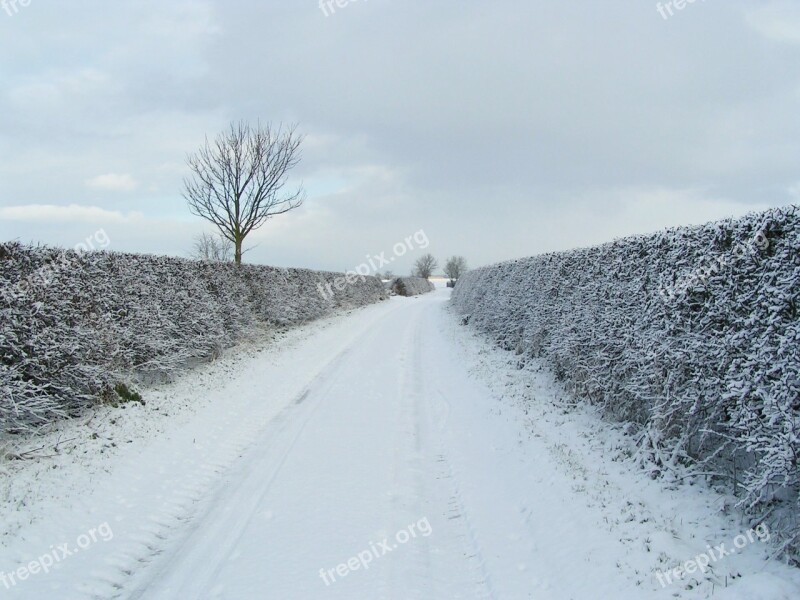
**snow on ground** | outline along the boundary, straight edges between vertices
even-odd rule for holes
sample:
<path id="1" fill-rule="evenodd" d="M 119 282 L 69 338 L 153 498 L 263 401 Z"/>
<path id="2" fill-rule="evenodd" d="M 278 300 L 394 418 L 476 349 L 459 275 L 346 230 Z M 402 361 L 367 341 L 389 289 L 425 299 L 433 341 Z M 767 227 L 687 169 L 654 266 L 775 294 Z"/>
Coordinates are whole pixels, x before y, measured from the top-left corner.
<path id="1" fill-rule="evenodd" d="M 218 361 L 144 394 L 147 405 L 104 411 L 63 426 L 45 441 L 38 460 L 6 461 L 0 576 L 0 595 L 15 598 L 351 599 L 356 598 L 414 599 L 503 598 L 513 599 L 678 598 L 776 599 L 800 597 L 799 573 L 775 561 L 763 561 L 771 547 L 753 534 L 740 551 L 710 563 L 707 576 L 690 575 L 662 589 L 657 575 L 724 543 L 729 551 L 749 528 L 725 511 L 731 500 L 694 485 L 669 490 L 634 468 L 630 441 L 586 408 L 568 409 L 569 401 L 544 371 L 516 370 L 513 356 L 491 347 L 457 321 L 447 308 L 448 289 L 421 297 L 399 298 L 242 346 Z M 60 435 L 60 454 L 50 457 Z"/>

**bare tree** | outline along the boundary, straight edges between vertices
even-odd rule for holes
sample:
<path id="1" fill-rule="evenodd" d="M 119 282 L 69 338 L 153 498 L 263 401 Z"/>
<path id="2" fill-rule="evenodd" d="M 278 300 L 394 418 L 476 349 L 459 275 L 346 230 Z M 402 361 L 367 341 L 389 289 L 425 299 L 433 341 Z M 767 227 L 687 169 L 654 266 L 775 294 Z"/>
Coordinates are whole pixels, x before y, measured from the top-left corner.
<path id="1" fill-rule="evenodd" d="M 462 256 L 453 256 L 446 261 L 444 268 L 445 275 L 450 279 L 453 284 L 468 270 L 466 259 Z"/>
<path id="2" fill-rule="evenodd" d="M 299 163 L 302 138 L 296 131 L 296 126 L 285 127 L 258 124 L 254 127 L 245 122 L 233 123 L 212 142 L 206 138 L 204 145 L 186 159 L 193 176 L 184 180 L 184 195 L 192 213 L 213 223 L 219 230 L 221 235 L 233 244 L 235 263 L 241 264 L 243 242 L 247 236 L 271 217 L 285 213 L 300 206 L 306 196 L 301 185 L 296 191 L 284 192 L 289 170 Z"/>
<path id="3" fill-rule="evenodd" d="M 438 263 L 432 254 L 425 254 L 415 262 L 414 271 L 415 276 L 427 279 L 431 276 L 434 270 L 438 267 Z"/>
<path id="4" fill-rule="evenodd" d="M 192 257 L 198 260 L 204 260 L 218 262 L 230 262 L 233 258 L 233 246 L 231 242 L 221 234 L 203 233 L 196 237 L 192 253 Z"/>

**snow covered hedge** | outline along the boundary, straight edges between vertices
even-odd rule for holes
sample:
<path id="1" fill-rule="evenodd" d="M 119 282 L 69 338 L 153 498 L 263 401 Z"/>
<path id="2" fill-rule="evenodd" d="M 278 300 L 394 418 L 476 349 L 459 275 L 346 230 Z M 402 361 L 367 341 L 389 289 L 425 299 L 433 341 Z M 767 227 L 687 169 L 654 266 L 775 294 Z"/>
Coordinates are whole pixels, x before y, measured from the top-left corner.
<path id="1" fill-rule="evenodd" d="M 118 402 L 128 394 L 120 384 L 130 377 L 142 379 L 161 378 L 216 356 L 243 335 L 265 325 L 285 326 L 302 323 L 327 315 L 337 308 L 358 307 L 387 298 L 382 282 L 372 276 L 348 281 L 340 274 L 259 266 L 189 261 L 175 258 L 115 253 L 80 253 L 40 247 L 34 248 L 13 244 L 0 244 L 0 433 L 30 430 L 55 419 L 77 415 L 87 407 L 100 402 Z"/>
<path id="2" fill-rule="evenodd" d="M 529 357 L 543 358 L 577 398 L 601 407 L 609 418 L 634 424 L 644 464 L 657 476 L 672 477 L 680 467 L 715 472 L 718 481 L 729 481 L 744 508 L 757 518 L 767 518 L 795 549 L 800 545 L 800 300 L 800 223 L 796 206 L 700 226 L 623 239 L 602 246 L 517 260 L 471 271 L 458 282 L 451 300 L 471 325 L 493 337 L 504 348 L 516 352 L 523 363 Z"/>
<path id="3" fill-rule="evenodd" d="M 432 292 L 435 288 L 434 284 L 425 278 L 417 277 L 399 277 L 391 281 L 390 288 L 395 294 L 403 296 L 414 296 Z"/>

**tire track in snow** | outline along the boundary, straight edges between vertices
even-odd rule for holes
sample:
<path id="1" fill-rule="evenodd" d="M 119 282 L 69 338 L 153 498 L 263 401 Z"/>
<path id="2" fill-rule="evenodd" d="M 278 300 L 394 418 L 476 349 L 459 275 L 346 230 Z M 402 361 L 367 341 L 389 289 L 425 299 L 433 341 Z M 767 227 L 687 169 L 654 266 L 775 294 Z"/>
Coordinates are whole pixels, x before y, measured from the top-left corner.
<path id="1" fill-rule="evenodd" d="M 257 513 L 258 507 L 270 489 L 274 480 L 307 424 L 324 398 L 326 392 L 336 381 L 336 369 L 350 351 L 346 349 L 333 359 L 307 386 L 300 394 L 269 423 L 260 435 L 259 442 L 248 451 L 248 457 L 225 479 L 230 485 L 237 486 L 233 495 L 227 495 L 229 487 L 222 481 L 213 496 L 207 500 L 204 512 L 193 519 L 190 527 L 185 531 L 179 544 L 170 548 L 170 559 L 160 564 L 155 575 L 151 574 L 148 582 L 137 587 L 129 594 L 115 596 L 133 599 L 159 597 L 214 598 L 215 594 L 211 586 L 222 567 L 222 563 L 233 551 Z M 235 513 L 228 512 L 221 517 L 214 511 L 220 507 L 216 499 L 224 495 L 229 505 L 246 509 Z M 147 545 L 153 556 L 139 559 L 143 563 L 151 562 L 163 549 Z M 267 469 L 255 471 L 249 468 L 255 463 L 260 466 L 264 456 L 271 456 Z M 192 578 L 172 583 L 170 579 L 181 573 L 192 573 Z M 208 566 L 207 556 L 218 556 L 216 564 Z M 186 562 L 194 563 L 194 568 L 186 568 Z"/>
<path id="2" fill-rule="evenodd" d="M 395 485 L 399 492 L 393 498 L 395 531 L 400 531 L 423 517 L 423 476 L 424 465 L 421 444 L 419 406 L 421 394 L 421 366 L 418 348 L 420 307 L 416 306 L 410 324 L 405 330 L 402 340 L 402 351 L 399 358 L 401 370 L 397 393 L 401 411 L 393 467 Z M 403 551 L 413 553 L 402 562 L 393 561 L 389 570 L 388 587 L 379 598 L 393 599 L 393 590 L 408 588 L 406 582 L 411 581 L 410 600 L 426 598 L 425 584 L 430 578 L 430 564 L 428 539 L 418 537 Z"/>
<path id="3" fill-rule="evenodd" d="M 414 323 L 412 341 L 411 377 L 413 382 L 412 393 L 416 403 L 416 446 L 420 459 L 424 459 L 424 469 L 433 475 L 425 478 L 429 488 L 424 490 L 424 495 L 431 510 L 440 510 L 439 534 L 434 530 L 435 539 L 439 541 L 441 556 L 445 563 L 458 565 L 457 569 L 440 579 L 428 578 L 428 587 L 434 583 L 442 587 L 437 596 L 455 599 L 495 600 L 490 575 L 486 569 L 481 547 L 478 541 L 460 490 L 460 483 L 448 458 L 443 439 L 450 412 L 450 404 L 436 382 L 426 379 L 425 374 L 431 372 L 423 367 L 427 363 L 424 321 L 419 317 Z M 427 568 L 432 569 L 429 556 Z"/>
<path id="4" fill-rule="evenodd" d="M 461 483 L 448 456 L 448 451 L 445 447 L 442 435 L 446 427 L 446 419 L 450 409 L 449 403 L 441 392 L 437 390 L 436 396 L 428 396 L 430 409 L 434 413 L 439 415 L 434 422 L 439 423 L 438 440 L 432 443 L 434 454 L 434 466 L 435 480 L 440 484 L 438 492 L 434 497 L 438 497 L 446 502 L 447 509 L 446 516 L 449 526 L 454 529 L 451 539 L 459 543 L 451 545 L 451 551 L 464 557 L 468 564 L 469 580 L 472 590 L 467 596 L 458 595 L 454 598 L 473 598 L 483 600 L 492 600 L 496 598 L 490 573 L 487 569 L 482 550 L 461 491 Z M 444 414 L 444 421 L 440 420 Z"/>

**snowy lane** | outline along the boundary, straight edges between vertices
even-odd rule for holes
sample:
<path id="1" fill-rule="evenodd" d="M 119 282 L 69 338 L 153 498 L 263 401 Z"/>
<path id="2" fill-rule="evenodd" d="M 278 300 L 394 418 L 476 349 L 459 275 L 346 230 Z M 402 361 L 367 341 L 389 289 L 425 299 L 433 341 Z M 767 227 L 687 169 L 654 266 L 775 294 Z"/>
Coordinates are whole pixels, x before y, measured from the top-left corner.
<path id="1" fill-rule="evenodd" d="M 268 428 L 235 471 L 227 475 L 225 485 L 187 537 L 153 567 L 131 596 L 138 598 L 473 598 L 490 597 L 467 532 L 457 520 L 459 510 L 449 492 L 440 454 L 428 452 L 422 368 L 423 319 L 438 302 L 427 300 L 398 301 L 405 303 L 355 342 L 326 368 Z"/>
<path id="2" fill-rule="evenodd" d="M 320 375 L 308 384 L 278 422 L 265 431 L 258 445 L 249 451 L 247 460 L 228 476 L 225 487 L 193 534 L 174 553 L 178 558 L 163 567 L 157 581 L 144 584 L 140 597 L 240 598 L 249 597 L 301 598 L 323 593 L 326 586 L 316 571 L 348 559 L 354 541 L 365 543 L 392 518 L 391 497 L 393 474 L 391 467 L 393 422 L 398 418 L 397 408 L 387 401 L 393 383 L 372 366 L 393 359 L 382 335 L 387 332 L 385 323 L 358 339 Z M 372 573 L 383 576 L 381 565 L 376 565 Z M 344 585 L 332 589 L 344 590 Z"/>
<path id="3" fill-rule="evenodd" d="M 704 598 L 736 574 L 736 585 L 714 592 L 714 598 L 778 600 L 798 597 L 798 577 L 777 565 L 764 569 L 755 544 L 746 555 L 715 564 L 712 584 L 658 586 L 656 570 L 673 566 L 739 533 L 741 524 L 723 520 L 696 490 L 668 492 L 620 458 L 626 442 L 608 433 L 594 415 L 560 405 L 557 390 L 545 379 L 507 367 L 514 357 L 491 348 L 460 325 L 446 310 L 448 289 L 414 299 L 398 298 L 291 332 L 283 342 L 239 351 L 243 358 L 189 374 L 163 395 L 162 402 L 205 396 L 195 413 L 143 448 L 109 458 L 90 491 L 65 494 L 40 522 L 22 529 L 13 552 L 0 548 L 2 565 L 24 564 L 51 544 L 71 539 L 106 521 L 115 535 L 71 556 L 51 572 L 16 583 L 8 592 L 11 598 L 75 600 L 91 599 L 328 600 L 373 598 L 379 600 L 570 600 L 666 598 Z M 513 391 L 522 386 L 524 401 Z"/>
<path id="4" fill-rule="evenodd" d="M 470 377 L 458 360 L 443 328 L 445 290 L 434 295 L 406 301 L 346 348 L 268 427 L 238 466 L 225 476 L 225 484 L 187 536 L 143 574 L 131 598 L 258 598 L 303 599 L 576 598 L 586 589 L 584 578 L 578 584 L 562 581 L 571 575 L 572 561 L 591 551 L 597 580 L 591 587 L 612 594 L 631 584 L 615 568 L 616 553 L 603 554 L 595 547 L 581 548 L 589 524 L 563 511 L 572 494 L 568 481 L 551 483 L 543 510 L 548 522 L 531 521 L 528 502 L 532 493 L 524 463 L 514 456 L 518 433 L 504 428 L 504 421 L 491 422 L 491 394 Z M 573 555 L 552 556 L 555 545 L 544 538 L 554 529 L 572 548 Z"/>

